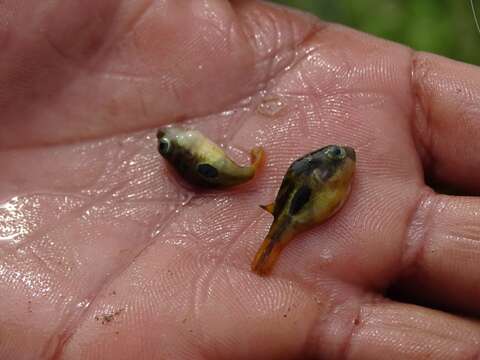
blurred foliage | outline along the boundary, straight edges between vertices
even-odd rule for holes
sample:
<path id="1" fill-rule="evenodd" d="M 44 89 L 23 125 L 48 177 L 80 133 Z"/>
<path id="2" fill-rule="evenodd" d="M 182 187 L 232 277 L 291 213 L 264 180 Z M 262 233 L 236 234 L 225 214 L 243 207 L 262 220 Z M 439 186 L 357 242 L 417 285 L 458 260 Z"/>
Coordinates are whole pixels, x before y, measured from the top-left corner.
<path id="1" fill-rule="evenodd" d="M 454 59 L 480 65 L 480 35 L 475 26 L 474 18 L 469 0 L 308 0 L 273 0 L 276 2 L 312 12 L 322 19 L 343 24 L 384 38 L 403 43 L 415 49 L 437 53 Z M 475 0 L 476 13 L 480 17 L 480 0 Z"/>

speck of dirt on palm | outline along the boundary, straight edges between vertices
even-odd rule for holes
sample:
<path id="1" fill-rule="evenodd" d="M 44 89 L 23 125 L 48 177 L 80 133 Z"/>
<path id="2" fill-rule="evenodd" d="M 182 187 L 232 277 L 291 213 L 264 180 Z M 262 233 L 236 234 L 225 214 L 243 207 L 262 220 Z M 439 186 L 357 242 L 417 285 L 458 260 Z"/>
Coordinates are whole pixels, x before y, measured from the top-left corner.
<path id="1" fill-rule="evenodd" d="M 322 303 L 320 299 L 321 298 L 319 298 L 316 296 L 313 297 L 313 298 L 315 302 L 319 305 Z"/>
<path id="2" fill-rule="evenodd" d="M 109 323 L 114 320 L 114 318 L 119 316 L 123 311 L 125 309 L 120 309 L 112 313 L 108 313 L 100 315 L 96 315 L 95 318 L 96 321 L 101 321 L 102 325 Z"/>

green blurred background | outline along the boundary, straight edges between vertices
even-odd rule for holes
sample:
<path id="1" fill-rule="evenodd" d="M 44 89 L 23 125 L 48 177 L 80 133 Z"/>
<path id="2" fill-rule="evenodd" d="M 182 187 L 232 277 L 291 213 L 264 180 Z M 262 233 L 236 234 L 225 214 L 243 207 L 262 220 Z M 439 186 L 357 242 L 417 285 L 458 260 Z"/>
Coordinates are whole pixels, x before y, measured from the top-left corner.
<path id="1" fill-rule="evenodd" d="M 336 22 L 395 41 L 403 43 L 415 49 L 437 53 L 454 59 L 480 65 L 480 35 L 477 31 L 469 0 L 273 0 L 275 2 L 291 6 L 311 12 L 325 20 Z M 480 16 L 480 0 L 474 0 L 477 15 Z"/>

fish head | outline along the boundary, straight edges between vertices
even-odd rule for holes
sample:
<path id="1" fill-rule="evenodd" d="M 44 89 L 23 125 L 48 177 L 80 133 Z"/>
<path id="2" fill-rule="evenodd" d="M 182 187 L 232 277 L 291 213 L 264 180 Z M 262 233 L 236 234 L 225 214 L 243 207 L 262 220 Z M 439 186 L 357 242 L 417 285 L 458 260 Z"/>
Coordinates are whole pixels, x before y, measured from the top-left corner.
<path id="1" fill-rule="evenodd" d="M 205 187 L 221 187 L 228 183 L 225 179 L 222 169 L 226 162 L 226 156 L 222 149 L 198 131 L 171 126 L 168 126 L 157 130 L 158 147 L 158 151 L 167 162 L 185 179 L 191 183 Z"/>
<path id="2" fill-rule="evenodd" d="M 295 226 L 309 226 L 313 223 L 321 222 L 335 213 L 341 206 L 350 192 L 351 182 L 354 174 L 356 162 L 356 155 L 353 148 L 339 145 L 329 145 L 311 153 L 295 161 L 289 170 L 289 181 L 292 185 L 290 200 L 285 202 L 290 219 Z"/>
<path id="3" fill-rule="evenodd" d="M 336 145 L 328 145 L 307 155 L 292 165 L 292 171 L 303 177 L 311 178 L 318 186 L 322 186 L 326 184 L 339 182 L 350 183 L 352 177 L 356 166 L 356 154 L 354 149 L 348 146 Z"/>
<path id="4" fill-rule="evenodd" d="M 204 138 L 195 130 L 188 130 L 181 128 L 170 126 L 159 129 L 157 132 L 158 148 L 159 153 L 166 159 L 172 161 L 185 157 L 185 153 L 192 153 L 198 146 L 200 138 Z"/>

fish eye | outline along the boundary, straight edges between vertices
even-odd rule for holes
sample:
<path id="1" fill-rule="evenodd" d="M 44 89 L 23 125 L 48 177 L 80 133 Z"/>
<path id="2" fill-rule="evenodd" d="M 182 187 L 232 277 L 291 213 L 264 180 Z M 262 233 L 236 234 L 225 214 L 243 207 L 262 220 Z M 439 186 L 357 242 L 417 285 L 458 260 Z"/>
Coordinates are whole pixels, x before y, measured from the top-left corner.
<path id="1" fill-rule="evenodd" d="M 342 160 L 344 157 L 345 159 L 346 154 L 345 150 L 341 147 L 337 146 L 333 146 L 329 148 L 326 153 L 329 158 L 333 160 Z"/>
<path id="2" fill-rule="evenodd" d="M 163 136 L 160 140 L 159 138 L 159 143 L 158 148 L 160 153 L 163 154 L 167 154 L 170 152 L 171 148 L 171 144 L 170 140 L 164 137 Z"/>

